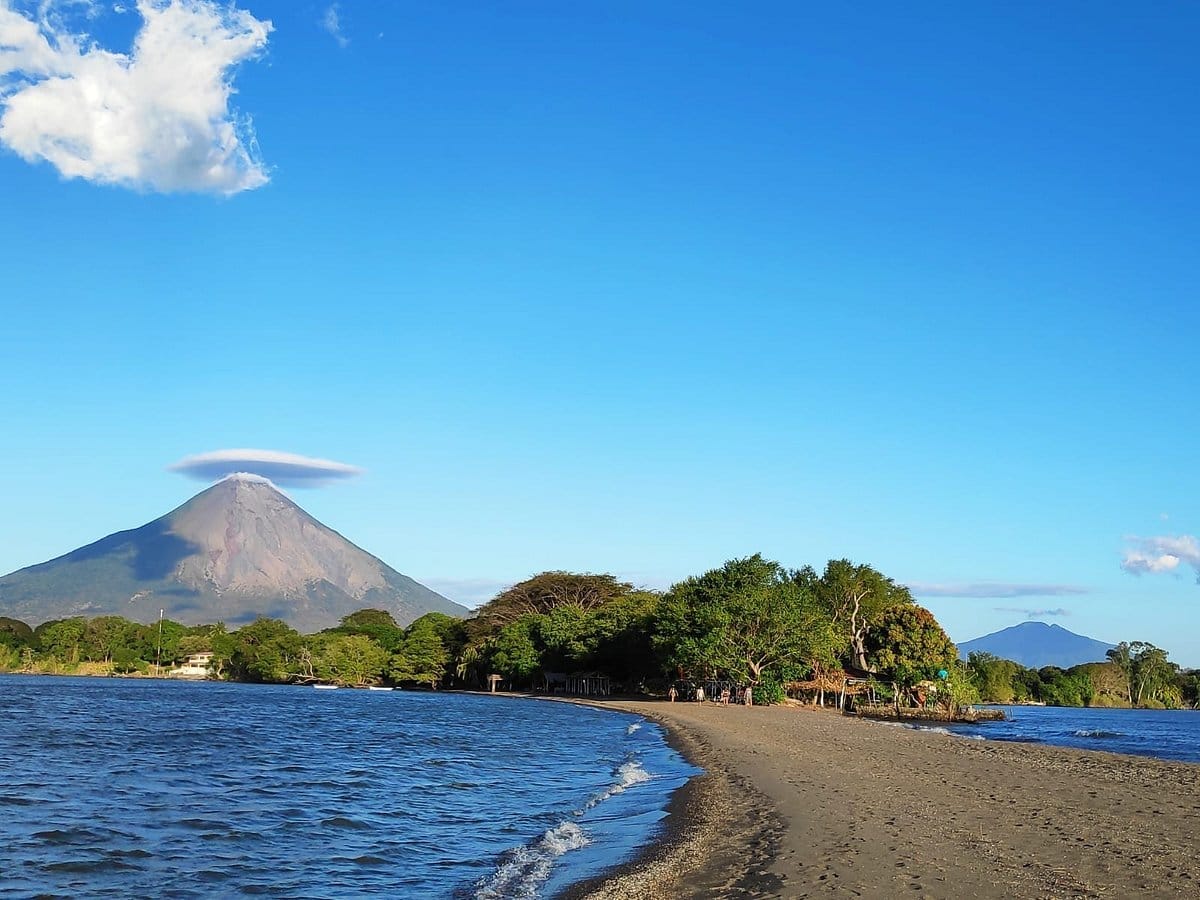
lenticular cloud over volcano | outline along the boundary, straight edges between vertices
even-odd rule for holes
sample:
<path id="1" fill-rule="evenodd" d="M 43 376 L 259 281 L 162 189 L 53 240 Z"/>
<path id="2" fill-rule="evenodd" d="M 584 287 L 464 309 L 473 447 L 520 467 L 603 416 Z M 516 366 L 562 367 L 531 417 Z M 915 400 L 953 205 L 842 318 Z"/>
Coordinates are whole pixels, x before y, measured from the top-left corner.
<path id="1" fill-rule="evenodd" d="M 362 474 L 362 469 L 347 464 L 278 451 L 253 449 L 227 449 L 187 457 L 167 467 L 171 470 L 199 480 L 214 481 L 233 475 L 249 474 L 259 476 L 281 486 L 305 488 L 323 486 L 333 481 L 346 479 Z"/>

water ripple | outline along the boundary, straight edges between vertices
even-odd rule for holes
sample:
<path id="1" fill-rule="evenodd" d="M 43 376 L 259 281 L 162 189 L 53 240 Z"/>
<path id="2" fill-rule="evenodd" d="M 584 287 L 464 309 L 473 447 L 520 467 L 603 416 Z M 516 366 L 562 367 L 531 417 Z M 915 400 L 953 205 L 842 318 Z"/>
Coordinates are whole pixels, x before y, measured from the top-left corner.
<path id="1" fill-rule="evenodd" d="M 665 744 L 655 726 L 631 728 L 631 717 L 562 704 L 515 702 L 477 696 L 339 691 L 328 697 L 302 688 L 126 680 L 0 676 L 0 745 L 6 748 L 5 783 L 0 799 L 0 896 L 154 897 L 167 892 L 180 899 L 255 893 L 274 896 L 533 897 L 548 895 L 626 858 L 653 835 L 667 798 L 693 772 Z"/>

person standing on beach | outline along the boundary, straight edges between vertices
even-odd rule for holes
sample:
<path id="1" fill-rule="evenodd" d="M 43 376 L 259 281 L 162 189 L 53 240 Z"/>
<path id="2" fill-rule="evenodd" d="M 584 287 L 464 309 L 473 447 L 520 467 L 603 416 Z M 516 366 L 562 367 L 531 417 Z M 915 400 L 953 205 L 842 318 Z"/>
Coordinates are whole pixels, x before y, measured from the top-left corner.
<path id="1" fill-rule="evenodd" d="M 703 703 L 705 698 L 705 694 L 703 686 L 698 686 L 695 691 L 695 697 L 698 702 Z"/>
<path id="2" fill-rule="evenodd" d="M 674 703 L 677 697 L 677 692 L 676 688 L 672 685 L 669 690 L 668 693 L 669 702 Z"/>
<path id="3" fill-rule="evenodd" d="M 745 689 L 744 700 L 745 705 L 749 707 L 753 705 L 752 687 L 749 686 Z"/>

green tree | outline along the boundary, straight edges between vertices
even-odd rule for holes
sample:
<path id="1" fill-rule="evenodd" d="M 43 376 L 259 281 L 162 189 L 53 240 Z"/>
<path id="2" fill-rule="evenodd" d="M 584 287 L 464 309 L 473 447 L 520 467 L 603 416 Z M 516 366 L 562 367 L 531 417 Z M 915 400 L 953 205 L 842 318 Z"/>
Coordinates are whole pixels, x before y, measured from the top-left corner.
<path id="1" fill-rule="evenodd" d="M 452 673 L 450 663 L 457 658 L 467 642 L 467 634 L 466 623 L 461 619 L 438 612 L 429 612 L 415 620 L 406 631 L 406 639 L 415 630 L 430 628 L 436 633 L 449 656 L 445 664 L 447 679 Z"/>
<path id="2" fill-rule="evenodd" d="M 1130 706 L 1134 706 L 1134 662 L 1129 643 L 1122 642 L 1107 651 L 1106 656 L 1119 670 L 1123 674 L 1125 681 L 1127 700 Z"/>
<path id="3" fill-rule="evenodd" d="M 318 648 L 312 649 L 314 674 L 319 678 L 341 684 L 360 685 L 378 682 L 384 675 L 390 659 L 390 653 L 369 637 L 362 634 L 333 634 L 324 636 Z"/>
<path id="4" fill-rule="evenodd" d="M 452 657 L 444 642 L 438 622 L 425 616 L 413 623 L 407 633 L 401 648 L 392 658 L 390 666 L 390 677 L 397 681 L 409 681 L 428 685 L 436 690 L 446 676 L 447 665 Z"/>
<path id="5" fill-rule="evenodd" d="M 547 669 L 557 671 L 586 669 L 596 648 L 595 612 L 574 606 L 559 606 L 536 618 L 536 625 L 533 635 L 541 650 L 542 662 Z"/>
<path id="6" fill-rule="evenodd" d="M 234 680 L 265 682 L 286 682 L 301 675 L 301 662 L 306 648 L 301 635 L 281 620 L 261 617 L 227 636 L 215 636 L 214 653 L 222 656 L 222 666 Z"/>
<path id="7" fill-rule="evenodd" d="M 541 667 L 541 660 L 533 639 L 533 630 L 536 624 L 537 616 L 527 616 L 502 627 L 496 635 L 491 645 L 489 657 L 492 668 L 514 685 L 524 685 L 529 683 L 534 675 Z"/>
<path id="8" fill-rule="evenodd" d="M 124 662 L 131 662 L 138 657 L 138 624 L 118 616 L 100 616 L 88 621 L 82 643 L 82 657 L 89 661 L 111 663 L 119 654 Z"/>
<path id="9" fill-rule="evenodd" d="M 61 620 L 55 620 L 43 623 L 34 630 L 34 636 L 38 648 L 48 655 L 64 663 L 73 664 L 80 662 L 82 648 L 87 630 L 87 622 L 82 616 Z"/>
<path id="10" fill-rule="evenodd" d="M 1195 669 L 1180 672 L 1177 676 L 1177 684 L 1182 704 L 1195 709 L 1200 709 L 1200 670 Z"/>
<path id="11" fill-rule="evenodd" d="M 1041 683 L 1039 691 L 1040 697 L 1047 705 L 1069 707 L 1089 706 L 1095 692 L 1089 675 L 1082 666 L 1066 671 L 1054 666 L 1047 666 L 1037 671 Z"/>
<path id="12" fill-rule="evenodd" d="M 1168 661 L 1168 652 L 1147 642 L 1135 641 L 1130 646 L 1133 664 L 1135 695 L 1135 702 L 1140 706 L 1152 703 L 1170 706 L 1178 706 L 1180 698 L 1175 687 L 1175 676 L 1179 668 Z"/>
<path id="13" fill-rule="evenodd" d="M 1012 703 L 1016 698 L 1016 690 L 1014 680 L 1020 667 L 1013 661 L 999 658 L 989 653 L 976 651 L 969 654 L 968 669 L 970 677 L 980 697 L 985 701 L 997 703 Z"/>
<path id="14" fill-rule="evenodd" d="M 891 607 L 913 605 L 913 600 L 907 588 L 896 583 L 868 565 L 857 564 L 845 559 L 829 560 L 819 579 L 811 568 L 802 569 L 797 575 L 798 580 L 811 585 L 828 618 L 839 652 L 848 652 L 850 660 L 858 669 L 868 669 L 867 633 L 872 621 Z"/>
<path id="15" fill-rule="evenodd" d="M 812 651 L 810 640 L 815 607 L 804 585 L 786 574 L 778 564 L 757 554 L 749 558 L 731 560 L 722 567 L 674 585 L 659 603 L 655 642 L 669 664 L 700 675 L 721 673 L 757 684 L 767 672 L 776 673 L 803 664 Z"/>
<path id="16" fill-rule="evenodd" d="M 369 637 L 381 646 L 392 652 L 397 651 L 404 641 L 405 632 L 395 621 L 392 615 L 385 610 L 373 609 L 363 609 L 345 616 L 337 627 L 330 631 L 335 633 L 364 635 Z"/>
<path id="17" fill-rule="evenodd" d="M 936 679 L 941 671 L 950 672 L 958 658 L 955 646 L 930 612 L 921 606 L 891 606 L 877 614 L 870 624 L 864 638 L 867 661 L 877 671 L 894 682 L 909 687 L 922 680 Z"/>
<path id="18" fill-rule="evenodd" d="M 211 625 L 203 625 L 186 627 L 177 644 L 175 659 L 206 652 L 215 652 L 217 646 L 227 634 L 224 623 L 218 623 Z"/>
<path id="19" fill-rule="evenodd" d="M 16 619 L 0 616 L 0 646 L 6 646 L 18 651 L 34 643 L 34 631 L 28 624 Z"/>
<path id="20" fill-rule="evenodd" d="M 608 602 L 591 614 L 591 655 L 586 668 L 607 673 L 616 681 L 627 686 L 634 686 L 642 679 L 660 674 L 664 667 L 654 648 L 653 633 L 661 595 L 648 591 L 637 591 Z"/>
<path id="21" fill-rule="evenodd" d="M 551 571 L 538 574 L 503 591 L 477 611 L 475 622 L 489 630 L 494 630 L 528 616 L 546 614 L 559 607 L 573 607 L 582 611 L 593 610 L 632 591 L 632 585 L 617 580 L 615 576 L 608 574 L 593 574 Z"/>

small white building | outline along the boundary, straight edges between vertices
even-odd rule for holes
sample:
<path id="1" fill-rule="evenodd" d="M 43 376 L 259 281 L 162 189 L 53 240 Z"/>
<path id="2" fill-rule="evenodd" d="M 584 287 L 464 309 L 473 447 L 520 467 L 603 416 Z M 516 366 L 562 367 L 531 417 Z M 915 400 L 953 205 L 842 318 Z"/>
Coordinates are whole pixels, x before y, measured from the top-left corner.
<path id="1" fill-rule="evenodd" d="M 169 677 L 184 678 L 207 678 L 211 673 L 211 667 L 214 654 L 209 651 L 187 655 L 182 665 L 172 669 L 167 673 Z"/>

